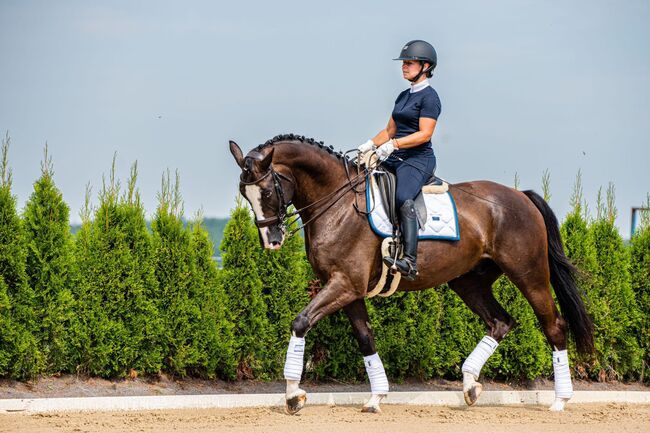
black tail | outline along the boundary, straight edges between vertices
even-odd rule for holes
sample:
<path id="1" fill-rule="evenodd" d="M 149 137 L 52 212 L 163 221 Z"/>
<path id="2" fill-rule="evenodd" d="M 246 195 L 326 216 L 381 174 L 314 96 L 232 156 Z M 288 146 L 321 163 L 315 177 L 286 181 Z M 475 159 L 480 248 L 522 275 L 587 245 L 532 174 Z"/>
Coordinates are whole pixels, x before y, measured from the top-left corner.
<path id="1" fill-rule="evenodd" d="M 593 323 L 586 311 L 585 305 L 581 296 L 581 291 L 575 281 L 576 268 L 566 257 L 560 235 L 557 219 L 552 210 L 543 198 L 533 191 L 529 190 L 523 192 L 534 204 L 543 216 L 546 226 L 548 242 L 548 253 L 550 272 L 550 279 L 560 306 L 562 314 L 568 325 L 576 343 L 577 350 L 581 353 L 593 353 L 594 349 L 593 332 Z"/>

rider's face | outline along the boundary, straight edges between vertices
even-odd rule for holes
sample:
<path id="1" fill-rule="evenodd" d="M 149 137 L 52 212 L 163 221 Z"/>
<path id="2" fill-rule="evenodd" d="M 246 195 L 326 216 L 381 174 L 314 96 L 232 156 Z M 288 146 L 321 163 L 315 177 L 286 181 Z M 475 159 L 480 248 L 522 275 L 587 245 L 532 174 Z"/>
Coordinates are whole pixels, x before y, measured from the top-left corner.
<path id="1" fill-rule="evenodd" d="M 413 60 L 404 60 L 402 64 L 402 69 L 403 77 L 408 80 L 412 80 L 417 76 L 421 69 L 421 65 L 419 61 Z M 428 63 L 425 63 L 425 69 L 428 65 Z M 427 77 L 423 75 L 424 79 Z"/>

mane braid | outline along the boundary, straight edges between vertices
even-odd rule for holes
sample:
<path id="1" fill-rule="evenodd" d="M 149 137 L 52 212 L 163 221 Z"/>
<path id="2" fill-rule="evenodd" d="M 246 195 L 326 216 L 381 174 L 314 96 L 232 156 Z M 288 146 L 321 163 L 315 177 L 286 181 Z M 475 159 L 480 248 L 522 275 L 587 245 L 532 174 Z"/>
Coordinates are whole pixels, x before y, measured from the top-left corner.
<path id="1" fill-rule="evenodd" d="M 331 155 L 336 157 L 337 159 L 345 161 L 347 163 L 352 163 L 349 157 L 341 152 L 334 150 L 333 146 L 326 146 L 323 141 L 318 141 L 313 138 L 311 138 L 291 133 L 289 134 L 281 134 L 276 136 L 257 146 L 254 150 L 259 152 L 267 147 L 271 146 L 280 141 L 297 141 L 317 147 L 320 149 L 325 151 Z"/>

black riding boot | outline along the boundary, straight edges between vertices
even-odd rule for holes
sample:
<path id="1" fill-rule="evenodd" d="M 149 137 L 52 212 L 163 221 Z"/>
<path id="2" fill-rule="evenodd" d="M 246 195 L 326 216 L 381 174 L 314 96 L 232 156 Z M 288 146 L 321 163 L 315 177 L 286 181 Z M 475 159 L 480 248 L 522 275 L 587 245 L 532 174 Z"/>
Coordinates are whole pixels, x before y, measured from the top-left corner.
<path id="1" fill-rule="evenodd" d="M 417 275 L 417 268 L 416 264 L 417 254 L 418 232 L 418 223 L 413 200 L 407 200 L 400 209 L 400 225 L 403 242 L 403 257 L 396 260 L 389 256 L 383 258 L 384 263 L 390 267 L 395 266 L 405 279 L 411 281 L 415 279 Z"/>

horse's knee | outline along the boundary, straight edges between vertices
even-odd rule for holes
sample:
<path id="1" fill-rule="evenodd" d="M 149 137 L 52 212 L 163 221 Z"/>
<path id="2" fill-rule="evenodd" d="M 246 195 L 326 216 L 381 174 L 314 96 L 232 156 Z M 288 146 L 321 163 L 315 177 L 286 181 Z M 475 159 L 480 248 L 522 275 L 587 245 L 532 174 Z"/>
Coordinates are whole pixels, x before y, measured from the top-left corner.
<path id="1" fill-rule="evenodd" d="M 308 319 L 306 315 L 300 314 L 296 317 L 292 323 L 292 334 L 300 338 L 304 337 L 310 328 Z"/>

